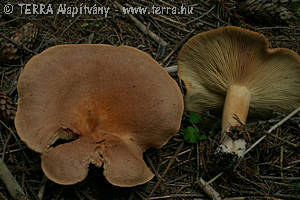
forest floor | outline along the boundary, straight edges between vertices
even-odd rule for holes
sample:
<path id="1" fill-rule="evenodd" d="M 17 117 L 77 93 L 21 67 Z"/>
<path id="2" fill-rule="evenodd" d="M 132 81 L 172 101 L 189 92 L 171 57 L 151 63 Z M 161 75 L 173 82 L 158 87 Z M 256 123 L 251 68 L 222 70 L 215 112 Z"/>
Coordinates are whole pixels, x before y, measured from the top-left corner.
<path id="1" fill-rule="evenodd" d="M 195 144 L 184 141 L 184 129 L 190 125 L 188 112 L 184 112 L 180 131 L 161 149 L 149 149 L 144 154 L 144 160 L 156 176 L 144 185 L 128 188 L 114 187 L 106 181 L 101 170 L 90 164 L 89 175 L 83 182 L 69 186 L 59 185 L 47 179 L 41 169 L 40 154 L 28 149 L 18 136 L 13 121 L 17 99 L 17 80 L 27 61 L 34 55 L 54 45 L 88 43 L 92 44 L 129 45 L 140 49 L 148 53 L 164 67 L 176 65 L 177 54 L 184 42 L 195 34 L 228 25 L 243 27 L 263 34 L 269 39 L 271 48 L 281 47 L 288 48 L 300 53 L 300 2 L 276 1 L 258 1 L 184 0 L 180 2 L 176 0 L 140 0 L 132 1 L 122 0 L 118 1 L 122 6 L 147 7 L 151 12 L 144 15 L 137 14 L 133 16 L 146 27 L 147 31 L 143 32 L 136 26 L 131 17 L 120 12 L 112 0 L 98 1 L 56 1 L 38 0 L 34 4 L 51 4 L 55 11 L 62 2 L 68 2 L 68 6 L 78 7 L 87 6 L 110 7 L 107 16 L 99 14 L 66 15 L 54 13 L 33 14 L 33 7 L 29 6 L 27 11 L 17 4 L 31 1 L 2 0 L 0 8 L 0 81 L 1 87 L 0 104 L 1 108 L 0 135 L 0 156 L 21 187 L 28 199 L 60 200 L 129 199 L 176 199 L 197 200 L 210 198 L 199 186 L 200 178 L 208 182 L 223 199 L 300 199 L 300 114 L 296 114 L 270 134 L 266 132 L 287 115 L 274 111 L 266 116 L 258 114 L 250 115 L 247 124 L 238 130 L 247 136 L 248 145 L 255 144 L 261 137 L 265 138 L 240 160 L 234 163 L 226 164 L 215 158 L 214 154 L 220 138 L 220 126 L 221 112 L 214 113 L 208 112 L 202 113 L 200 122 L 194 125 L 198 128 L 204 139 Z M 160 8 L 167 7 L 186 8 L 186 14 L 173 14 L 161 9 L 161 13 L 151 13 L 154 6 Z M 12 199 L 4 183 L 0 180 L 0 200 Z M 4 14 L 5 4 L 11 4 L 15 7 L 11 14 Z M 156 34 L 161 40 L 157 41 L 148 36 L 149 30 Z M 179 83 L 177 73 L 169 74 Z M 15 37 L 23 37 L 25 41 L 20 41 Z M 22 27 L 29 23 L 29 28 Z"/>

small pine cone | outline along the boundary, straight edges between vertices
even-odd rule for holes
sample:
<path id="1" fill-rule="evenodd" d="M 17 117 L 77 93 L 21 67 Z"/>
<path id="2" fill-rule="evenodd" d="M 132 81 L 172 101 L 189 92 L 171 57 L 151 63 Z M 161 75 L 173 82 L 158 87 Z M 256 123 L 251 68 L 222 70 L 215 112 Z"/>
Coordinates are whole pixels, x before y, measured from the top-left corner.
<path id="1" fill-rule="evenodd" d="M 239 4 L 239 9 L 241 13 L 242 14 L 255 19 L 261 22 L 263 21 L 271 24 L 278 23 L 282 23 L 295 22 L 297 18 L 295 16 L 293 12 L 288 9 L 288 4 L 291 2 L 288 0 L 246 0 Z"/>
<path id="2" fill-rule="evenodd" d="M 24 25 L 13 35 L 12 35 L 10 39 L 20 46 L 27 47 L 25 48 L 31 49 L 33 46 L 38 34 L 38 29 L 35 25 L 31 23 L 28 23 Z M 0 56 L 2 59 L 13 60 L 18 59 L 20 56 L 19 52 L 20 48 L 14 44 L 8 41 L 4 41 L 4 39 L 3 38 L 0 42 L 1 42 L 1 47 Z"/>
<path id="3" fill-rule="evenodd" d="M 8 122 L 15 119 L 14 118 L 16 113 L 16 104 L 14 104 L 10 97 L 9 98 L 3 90 L 0 90 L 0 119 L 4 121 Z"/>
<path id="4" fill-rule="evenodd" d="M 31 49 L 32 48 L 35 41 L 37 37 L 38 33 L 38 29 L 35 25 L 31 23 L 28 23 L 24 25 L 13 35 L 12 35 L 11 39 L 17 43 L 18 45 L 26 47 L 29 49 Z"/>

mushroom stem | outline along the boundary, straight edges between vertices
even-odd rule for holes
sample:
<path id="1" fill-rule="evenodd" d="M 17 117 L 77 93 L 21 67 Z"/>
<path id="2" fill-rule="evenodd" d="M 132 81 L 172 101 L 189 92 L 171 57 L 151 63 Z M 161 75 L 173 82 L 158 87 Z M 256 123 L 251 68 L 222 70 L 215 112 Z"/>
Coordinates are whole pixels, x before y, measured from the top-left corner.
<path id="1" fill-rule="evenodd" d="M 222 141 L 220 147 L 222 152 L 227 153 L 231 153 L 235 154 L 240 157 L 242 157 L 245 151 L 246 143 L 244 139 L 232 140 L 226 133 L 230 128 L 232 126 L 237 126 L 242 125 L 239 123 L 245 123 L 247 118 L 251 96 L 249 90 L 245 86 L 237 85 L 231 85 L 227 90 L 227 92 L 223 111 L 222 124 Z M 237 116 L 239 120 L 236 119 Z"/>
<path id="2" fill-rule="evenodd" d="M 223 134 L 229 130 L 231 126 L 238 126 L 240 125 L 239 121 L 235 119 L 235 115 L 239 118 L 240 122 L 245 123 L 247 118 L 249 108 L 250 100 L 251 97 L 250 92 L 247 87 L 239 85 L 231 85 L 227 90 L 227 92 L 223 110 L 222 123 L 222 132 Z"/>

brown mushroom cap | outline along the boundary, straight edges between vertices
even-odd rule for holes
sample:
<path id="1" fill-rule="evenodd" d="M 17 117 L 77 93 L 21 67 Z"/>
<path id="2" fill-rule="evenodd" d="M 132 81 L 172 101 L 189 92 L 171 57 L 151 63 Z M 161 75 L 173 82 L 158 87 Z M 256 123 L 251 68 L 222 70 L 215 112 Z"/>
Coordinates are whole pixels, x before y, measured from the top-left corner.
<path id="1" fill-rule="evenodd" d="M 105 177 L 111 183 L 118 186 L 132 186 L 144 183 L 151 179 L 153 175 L 143 160 L 143 152 L 150 147 L 161 147 L 179 130 L 181 118 L 183 111 L 183 102 L 181 93 L 176 83 L 160 65 L 147 54 L 134 48 L 126 46 L 116 47 L 108 45 L 62 45 L 52 47 L 33 57 L 26 65 L 20 76 L 18 83 L 18 109 L 15 120 L 16 129 L 21 139 L 33 150 L 42 153 L 42 167 L 48 178 L 60 184 L 73 184 L 83 180 L 87 176 L 89 162 L 99 167 L 103 164 Z M 76 139 L 69 142 L 55 146 L 50 146 L 59 139 Z"/>
<path id="2" fill-rule="evenodd" d="M 249 107 L 259 110 L 267 110 L 272 109 L 284 112 L 290 111 L 296 108 L 300 105 L 300 59 L 299 55 L 291 50 L 282 48 L 270 49 L 268 40 L 261 34 L 241 28 L 231 26 L 227 26 L 198 34 L 190 39 L 183 47 L 178 57 L 178 75 L 185 83 L 187 90 L 185 98 L 185 106 L 187 110 L 198 112 L 210 109 L 221 109 L 224 104 L 222 122 L 222 132 L 224 133 L 229 130 L 231 126 L 236 126 L 241 124 L 235 119 L 234 114 L 238 117 L 242 123 L 246 122 Z M 223 143 L 231 144 L 223 148 L 229 150 L 237 154 L 242 155 L 245 147 L 244 141 L 239 144 L 235 143 L 225 134 L 223 134 Z M 238 154 L 239 149 L 243 149 Z"/>

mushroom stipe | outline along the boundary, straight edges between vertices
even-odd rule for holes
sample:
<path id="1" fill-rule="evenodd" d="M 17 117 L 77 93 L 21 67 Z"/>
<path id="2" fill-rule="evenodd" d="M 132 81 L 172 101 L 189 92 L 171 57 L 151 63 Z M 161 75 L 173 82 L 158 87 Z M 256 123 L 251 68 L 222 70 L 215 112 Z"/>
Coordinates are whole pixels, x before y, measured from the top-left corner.
<path id="1" fill-rule="evenodd" d="M 233 141 L 226 133 L 232 126 L 239 126 L 240 124 L 234 117 L 235 114 L 243 124 L 246 122 L 249 108 L 256 108 L 256 110 L 276 110 L 284 112 L 288 112 L 293 110 L 299 106 L 300 102 L 300 58 L 298 54 L 291 50 L 283 48 L 270 49 L 268 39 L 261 34 L 241 28 L 232 26 L 227 26 L 198 34 L 187 41 L 182 48 L 178 57 L 178 76 L 184 81 L 187 91 L 185 98 L 185 109 L 196 112 L 200 112 L 212 109 L 221 109 L 223 106 L 222 127 L 222 139 L 221 150 L 225 153 L 232 153 L 242 157 L 246 145 L 245 140 L 237 140 Z"/>
<path id="2" fill-rule="evenodd" d="M 150 147 L 160 148 L 179 130 L 183 109 L 183 100 L 181 92 L 177 84 L 161 66 L 147 54 L 135 48 L 126 46 L 116 47 L 105 45 L 59 45 L 48 49 L 30 59 L 21 74 L 18 81 L 18 109 L 16 114 L 15 123 L 18 135 L 26 144 L 31 149 L 42 154 L 41 159 L 42 168 L 47 177 L 57 183 L 65 185 L 75 184 L 83 180 L 88 175 L 88 167 L 90 163 L 104 168 L 104 176 L 112 185 L 127 187 L 142 184 L 150 180 L 154 176 L 143 160 L 143 152 Z M 65 143 L 55 145 L 58 139 L 70 140 Z"/>

